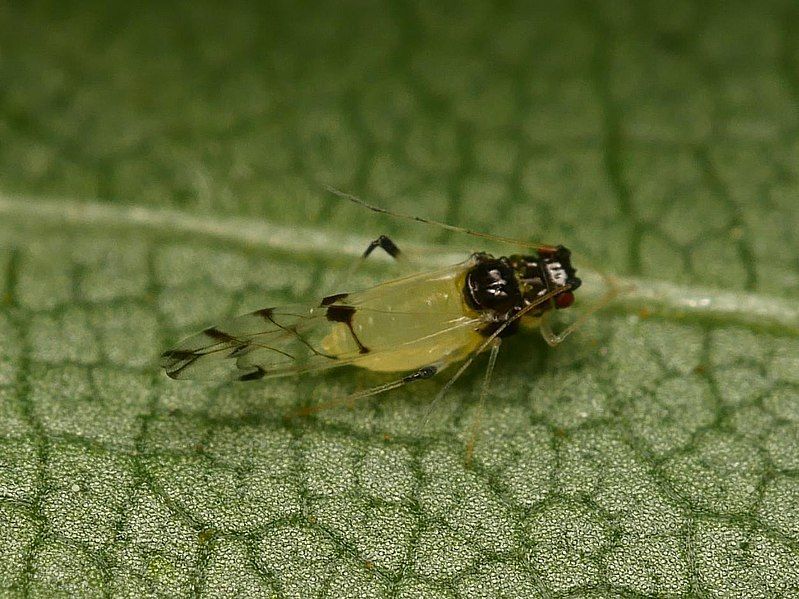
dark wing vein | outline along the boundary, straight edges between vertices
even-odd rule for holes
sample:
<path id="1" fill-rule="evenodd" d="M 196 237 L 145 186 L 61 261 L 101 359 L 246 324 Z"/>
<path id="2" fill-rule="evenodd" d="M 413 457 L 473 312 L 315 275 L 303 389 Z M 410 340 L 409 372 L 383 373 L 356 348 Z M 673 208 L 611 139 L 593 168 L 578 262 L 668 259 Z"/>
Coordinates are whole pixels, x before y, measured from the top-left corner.
<path id="1" fill-rule="evenodd" d="M 315 348 L 297 331 L 296 326 L 285 326 L 276 321 L 273 314 L 274 309 L 270 308 L 266 308 L 253 313 L 261 316 L 282 330 L 292 335 L 312 352 L 316 355 L 334 359 L 335 357 L 319 351 Z M 285 312 L 282 314 L 301 318 L 305 318 L 305 316 Z"/>
<path id="2" fill-rule="evenodd" d="M 336 359 L 320 351 L 300 333 L 299 327 L 311 329 L 325 319 L 312 314 L 311 309 L 286 311 L 268 308 L 237 317 L 224 324 L 209 328 L 180 342 L 176 347 L 163 353 L 161 357 L 161 365 L 171 378 L 187 378 L 208 379 L 235 378 L 241 380 L 254 380 L 277 372 L 286 373 L 299 368 L 304 353 L 332 360 Z"/>
<path id="3" fill-rule="evenodd" d="M 171 378 L 221 380 L 227 379 L 250 380 L 322 370 L 346 364 L 356 364 L 365 357 L 372 359 L 381 352 L 390 352 L 402 345 L 406 350 L 415 344 L 429 342 L 431 338 L 457 328 L 478 326 L 479 322 L 454 312 L 452 321 L 441 322 L 442 330 L 432 334 L 417 325 L 420 318 L 446 315 L 450 312 L 434 312 L 421 305 L 416 309 L 410 289 L 422 289 L 431 281 L 439 285 L 441 280 L 455 280 L 464 267 L 466 263 L 426 273 L 422 273 L 388 282 L 360 292 L 336 294 L 323 299 L 320 304 L 298 304 L 276 308 L 261 309 L 238 317 L 185 339 L 161 356 L 161 364 Z M 385 314 L 391 317 L 405 316 L 408 321 L 407 332 L 398 322 L 398 334 L 392 337 L 395 341 L 353 351 L 338 353 L 334 335 L 341 322 L 351 327 L 353 315 L 358 311 L 373 312 L 375 316 Z M 391 301 L 398 293 L 408 295 L 406 304 Z"/>

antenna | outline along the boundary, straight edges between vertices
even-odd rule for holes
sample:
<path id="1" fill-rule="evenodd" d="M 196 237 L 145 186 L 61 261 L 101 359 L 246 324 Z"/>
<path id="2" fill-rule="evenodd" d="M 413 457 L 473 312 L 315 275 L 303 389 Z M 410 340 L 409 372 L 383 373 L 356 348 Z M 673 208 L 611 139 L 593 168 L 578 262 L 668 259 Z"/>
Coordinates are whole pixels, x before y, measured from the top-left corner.
<path id="1" fill-rule="evenodd" d="M 339 198 L 347 200 L 367 209 L 377 213 L 384 214 L 397 218 L 413 221 L 476 237 L 495 241 L 517 247 L 524 247 L 547 252 L 553 252 L 557 250 L 557 246 L 524 241 L 515 239 L 476 231 L 421 217 L 408 215 L 390 210 L 370 204 L 353 195 L 336 189 L 328 185 L 324 185 L 325 189 Z"/>

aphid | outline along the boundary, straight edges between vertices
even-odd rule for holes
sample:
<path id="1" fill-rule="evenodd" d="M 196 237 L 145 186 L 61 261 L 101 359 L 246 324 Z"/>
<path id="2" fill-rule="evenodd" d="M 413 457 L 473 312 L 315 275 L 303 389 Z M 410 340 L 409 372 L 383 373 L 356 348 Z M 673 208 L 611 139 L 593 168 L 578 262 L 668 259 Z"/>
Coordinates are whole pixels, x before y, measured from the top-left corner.
<path id="1" fill-rule="evenodd" d="M 367 290 L 329 295 L 314 304 L 266 308 L 245 314 L 191 336 L 162 354 L 161 365 L 173 379 L 228 379 L 247 381 L 304 373 L 349 365 L 380 372 L 400 373 L 396 379 L 342 399 L 347 402 L 374 395 L 418 381 L 430 378 L 458 362 L 463 362 L 437 395 L 442 396 L 482 351 L 491 351 L 482 388 L 480 406 L 484 400 L 502 340 L 516 333 L 521 327 L 538 328 L 549 345 L 557 345 L 584 320 L 588 312 L 559 334 L 553 332 L 550 319 L 553 312 L 571 307 L 581 283 L 571 262 L 571 254 L 567 247 L 528 243 L 464 229 L 418 217 L 411 217 L 366 204 L 355 197 L 332 190 L 335 194 L 375 211 L 530 249 L 529 253 L 497 257 L 484 252 L 476 252 L 458 264 L 385 282 Z M 367 246 L 361 261 L 379 247 L 396 260 L 404 257 L 395 243 L 382 235 Z"/>

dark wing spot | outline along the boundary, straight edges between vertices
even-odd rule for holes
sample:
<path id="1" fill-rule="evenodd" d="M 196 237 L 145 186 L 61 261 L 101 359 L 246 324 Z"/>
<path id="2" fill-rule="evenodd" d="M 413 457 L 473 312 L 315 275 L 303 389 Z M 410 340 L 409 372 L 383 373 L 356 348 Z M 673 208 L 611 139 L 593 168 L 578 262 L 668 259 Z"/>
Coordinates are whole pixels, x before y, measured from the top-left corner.
<path id="1" fill-rule="evenodd" d="M 184 360 L 189 359 L 197 355 L 194 351 L 188 350 L 169 350 L 162 353 L 161 356 L 164 360 Z"/>
<path id="2" fill-rule="evenodd" d="M 240 381 L 249 381 L 258 380 L 264 377 L 266 373 L 264 369 L 259 366 L 255 366 L 255 370 L 246 374 L 242 375 L 237 379 Z"/>
<path id="3" fill-rule="evenodd" d="M 245 343 L 235 347 L 227 356 L 229 358 L 237 358 L 247 354 L 252 350 L 252 345 Z"/>
<path id="4" fill-rule="evenodd" d="M 328 306 L 334 303 L 339 300 L 346 298 L 350 294 L 346 293 L 339 293 L 324 297 L 321 302 L 321 306 Z"/>
<path id="5" fill-rule="evenodd" d="M 326 316 L 327 320 L 333 322 L 340 322 L 347 325 L 354 340 L 358 346 L 360 354 L 364 354 L 370 351 L 367 347 L 362 344 L 355 332 L 352 323 L 352 319 L 357 309 L 353 306 L 331 305 L 327 307 Z"/>
<path id="6" fill-rule="evenodd" d="M 183 371 L 192 365 L 200 358 L 202 354 L 186 350 L 171 350 L 163 353 L 161 365 L 165 370 L 167 375 L 171 378 L 178 379 Z"/>
<path id="7" fill-rule="evenodd" d="M 352 318 L 356 310 L 353 306 L 346 306 L 332 305 L 327 308 L 326 317 L 329 321 L 336 322 L 341 322 L 349 325 L 352 321 Z"/>
<path id="8" fill-rule="evenodd" d="M 273 308 L 265 308 L 258 310 L 254 311 L 252 314 L 260 317 L 273 323 L 272 316 L 273 312 Z"/>
<path id="9" fill-rule="evenodd" d="M 222 342 L 237 342 L 238 340 L 234 337 L 214 327 L 203 330 L 204 334 L 212 339 Z"/>

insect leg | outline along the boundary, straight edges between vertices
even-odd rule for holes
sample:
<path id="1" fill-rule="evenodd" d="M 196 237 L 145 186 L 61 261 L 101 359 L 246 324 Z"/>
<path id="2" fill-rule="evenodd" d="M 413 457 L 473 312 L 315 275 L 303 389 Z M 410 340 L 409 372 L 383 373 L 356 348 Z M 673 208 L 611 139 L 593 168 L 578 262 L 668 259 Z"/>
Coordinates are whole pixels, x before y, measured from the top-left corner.
<path id="1" fill-rule="evenodd" d="M 465 462 L 467 466 L 471 463 L 475 444 L 477 440 L 487 395 L 490 385 L 501 343 L 501 338 L 495 338 L 492 343 L 487 367 L 483 382 L 479 399 L 475 414 L 473 418 L 466 446 Z"/>
<path id="2" fill-rule="evenodd" d="M 560 291 L 556 290 L 549 292 L 537 300 L 528 305 L 498 327 L 483 343 L 470 353 L 461 366 L 436 395 L 427 411 L 424 423 L 426 425 L 436 405 L 451 387 L 469 367 L 477 356 L 499 339 L 500 334 L 509 326 L 522 317 L 533 310 L 538 306 L 550 300 Z"/>
<path id="3" fill-rule="evenodd" d="M 477 356 L 482 352 L 483 348 L 481 347 L 471 353 L 463 363 L 436 395 L 430 404 L 425 414 L 424 422 L 423 426 L 427 425 L 436 407 L 447 392 L 452 386 L 468 368 Z"/>
<path id="4" fill-rule="evenodd" d="M 540 321 L 539 329 L 543 337 L 548 344 L 553 347 L 563 342 L 566 337 L 580 327 L 589 318 L 598 311 L 602 309 L 626 289 L 620 286 L 615 279 L 608 277 L 607 281 L 610 288 L 597 302 L 582 314 L 572 323 L 559 333 L 555 333 L 552 328 L 551 317 L 554 310 L 545 311 Z"/>
<path id="5" fill-rule="evenodd" d="M 392 258 L 396 263 L 402 267 L 402 270 L 407 272 L 412 270 L 412 266 L 405 252 L 401 251 L 394 241 L 386 235 L 381 235 L 371 242 L 357 262 L 353 266 L 349 274 L 354 274 L 377 247 L 381 249 Z"/>
<path id="6" fill-rule="evenodd" d="M 341 276 L 336 279 L 334 285 L 329 289 L 337 290 L 346 288 L 348 282 L 357 272 L 363 264 L 376 249 L 380 248 L 407 271 L 411 270 L 409 262 L 404 252 L 402 252 L 392 239 L 385 235 L 381 235 L 367 245 L 366 249 L 363 253 L 351 267 Z"/>
<path id="7" fill-rule="evenodd" d="M 416 371 L 399 379 L 339 398 L 334 399 L 317 405 L 305 407 L 298 410 L 295 414 L 298 416 L 307 416 L 328 409 L 338 407 L 344 405 L 351 406 L 357 401 L 363 399 L 404 386 L 410 383 L 431 378 L 440 370 L 440 366 L 433 365 L 423 367 Z"/>
<path id="8" fill-rule="evenodd" d="M 378 247 L 382 249 L 390 256 L 395 259 L 400 260 L 401 252 L 397 245 L 386 235 L 380 235 L 379 237 L 371 242 L 363 254 L 362 259 L 366 258 Z"/>

